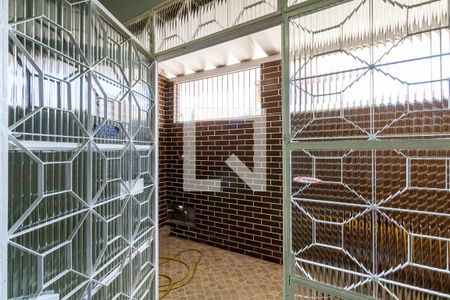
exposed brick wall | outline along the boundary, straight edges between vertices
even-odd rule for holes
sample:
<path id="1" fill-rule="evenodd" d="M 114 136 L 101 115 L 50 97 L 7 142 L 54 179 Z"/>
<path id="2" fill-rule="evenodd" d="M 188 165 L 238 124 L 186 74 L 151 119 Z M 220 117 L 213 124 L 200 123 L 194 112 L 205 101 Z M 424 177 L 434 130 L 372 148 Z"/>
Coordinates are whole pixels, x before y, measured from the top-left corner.
<path id="1" fill-rule="evenodd" d="M 183 190 L 183 124 L 173 122 L 174 104 L 173 95 L 173 84 L 163 79 L 160 80 L 160 204 L 162 210 L 175 203 L 196 208 L 196 228 L 177 225 L 172 228 L 172 233 L 177 236 L 194 240 L 233 251 L 280 263 L 282 258 L 282 139 L 281 116 L 281 64 L 279 60 L 261 65 L 261 91 L 262 105 L 266 110 L 267 132 L 267 190 L 263 192 L 254 192 L 226 165 L 225 160 L 233 153 L 253 171 L 253 120 L 244 118 L 240 119 L 196 122 L 196 179 L 221 179 L 222 192 L 187 192 Z M 166 212 L 161 212 L 161 216 L 166 216 Z"/>
<path id="2" fill-rule="evenodd" d="M 171 130 L 169 125 L 172 123 L 173 109 L 172 111 L 173 105 L 172 106 L 173 98 L 173 84 L 166 79 L 160 76 L 158 84 L 158 92 L 159 100 L 158 98 L 159 110 L 159 152 L 159 222 L 160 226 L 165 225 L 167 220 L 167 189 L 171 187 L 169 185 L 170 181 L 169 179 L 170 173 L 167 168 L 170 166 L 171 157 L 169 156 L 171 144 L 167 137 Z"/>

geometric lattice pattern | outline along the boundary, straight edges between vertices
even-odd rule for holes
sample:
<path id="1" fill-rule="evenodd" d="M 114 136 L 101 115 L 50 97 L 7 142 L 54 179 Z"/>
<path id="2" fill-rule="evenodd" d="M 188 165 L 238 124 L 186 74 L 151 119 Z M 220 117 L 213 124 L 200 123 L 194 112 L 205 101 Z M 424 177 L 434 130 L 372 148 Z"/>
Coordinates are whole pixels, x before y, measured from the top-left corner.
<path id="1" fill-rule="evenodd" d="M 10 0 L 9 31 L 9 133 L 8 298 L 36 298 L 61 299 L 154 299 L 156 210 L 155 179 L 155 129 L 154 61 L 125 33 L 103 16 L 103 12 L 91 1 L 58 1 L 48 0 L 32 1 Z"/>
<path id="2" fill-rule="evenodd" d="M 153 48 L 152 44 L 153 42 L 153 24 L 152 20 L 153 20 L 151 10 L 150 12 L 145 13 L 125 22 L 124 25 L 136 38 L 139 42 L 146 50 L 150 52 Z"/>
<path id="3" fill-rule="evenodd" d="M 450 37 L 447 1 L 436 0 L 430 2 L 411 0 L 393 1 L 367 0 L 350 2 L 302 17 L 291 19 L 290 25 L 292 41 L 290 78 L 291 124 L 292 135 L 295 140 L 320 140 L 363 139 L 367 140 L 450 137 L 449 83 L 450 73 Z"/>
<path id="4" fill-rule="evenodd" d="M 276 12 L 278 5 L 276 0 L 244 0 L 240 1 L 228 0 L 215 0 L 211 1 L 191 0 L 175 0 L 155 9 L 154 16 L 155 40 L 155 52 L 158 53 L 181 45 L 209 35 L 263 16 Z"/>
<path id="5" fill-rule="evenodd" d="M 309 177 L 320 179 L 321 183 L 302 183 L 294 180 L 292 184 L 293 251 L 296 256 L 297 271 L 302 276 L 382 299 L 416 299 L 419 294 L 430 295 L 422 299 L 434 299 L 432 295 L 448 297 L 450 274 L 449 267 L 450 225 L 449 190 L 449 175 L 450 152 L 441 150 L 414 151 L 410 150 L 351 150 L 347 151 L 325 150 L 297 150 L 292 153 L 292 171 L 294 177 Z"/>
<path id="6" fill-rule="evenodd" d="M 426 150 L 384 149 L 352 150 L 352 140 L 370 140 L 381 144 L 386 138 L 395 141 L 419 139 L 434 141 L 450 137 L 449 87 L 450 71 L 450 37 L 448 11 L 448 1 L 409 1 L 355 0 L 290 20 L 290 105 L 292 138 L 296 141 L 316 141 L 314 149 L 295 150 L 290 153 L 292 178 L 291 186 L 292 252 L 295 256 L 295 269 L 296 275 L 331 285 L 364 295 L 382 299 L 450 299 L 450 152 L 446 150 Z M 336 150 L 329 144 L 320 141 L 334 141 L 347 139 L 349 150 Z"/>

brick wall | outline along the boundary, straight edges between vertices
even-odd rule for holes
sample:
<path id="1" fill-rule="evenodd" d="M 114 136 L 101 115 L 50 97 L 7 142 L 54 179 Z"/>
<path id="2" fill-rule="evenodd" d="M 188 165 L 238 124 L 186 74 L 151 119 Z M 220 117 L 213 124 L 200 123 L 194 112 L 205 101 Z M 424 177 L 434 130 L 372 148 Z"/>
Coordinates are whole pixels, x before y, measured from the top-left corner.
<path id="1" fill-rule="evenodd" d="M 170 167 L 170 162 L 172 158 L 169 156 L 171 145 L 169 137 L 170 136 L 173 111 L 173 84 L 164 78 L 160 76 L 158 84 L 158 92 L 159 100 L 158 98 L 159 110 L 159 164 L 159 222 L 160 226 L 165 225 L 167 220 L 167 192 L 170 182 L 169 178 L 170 174 L 168 167 Z"/>
<path id="2" fill-rule="evenodd" d="M 282 258 L 282 139 L 281 116 L 281 64 L 279 60 L 261 65 L 261 91 L 262 105 L 266 110 L 267 160 L 267 190 L 263 192 L 253 192 L 228 166 L 225 162 L 233 153 L 253 171 L 253 119 L 240 119 L 196 122 L 196 179 L 220 179 L 222 191 L 218 192 L 186 192 L 183 188 L 183 124 L 173 123 L 173 84 L 164 79 L 160 80 L 160 195 L 161 221 L 166 219 L 166 208 L 174 204 L 180 204 L 196 208 L 196 228 L 174 225 L 171 232 L 177 236 L 193 240 L 267 260 L 280 263 Z"/>

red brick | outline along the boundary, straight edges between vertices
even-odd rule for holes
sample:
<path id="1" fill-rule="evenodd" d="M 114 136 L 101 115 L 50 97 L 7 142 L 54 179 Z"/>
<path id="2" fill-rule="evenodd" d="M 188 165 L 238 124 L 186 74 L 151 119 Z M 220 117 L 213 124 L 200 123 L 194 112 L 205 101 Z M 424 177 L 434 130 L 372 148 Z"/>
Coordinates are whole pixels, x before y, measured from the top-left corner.
<path id="1" fill-rule="evenodd" d="M 281 61 L 264 63 L 261 67 L 261 102 L 267 113 L 267 163 L 268 167 L 267 180 L 267 192 L 254 192 L 223 162 L 232 154 L 236 154 L 251 170 L 253 166 L 253 125 L 251 120 L 241 119 L 196 122 L 197 160 L 197 179 L 220 179 L 224 188 L 222 192 L 184 192 L 183 187 L 183 163 L 182 159 L 183 145 L 183 126 L 174 122 L 174 87 L 173 83 L 161 77 L 159 81 L 159 171 L 159 184 L 160 224 L 165 224 L 167 217 L 167 208 L 176 203 L 194 207 L 197 213 L 197 227 L 174 226 L 172 232 L 176 236 L 219 247 L 281 264 L 282 252 L 282 156 L 281 99 Z"/>

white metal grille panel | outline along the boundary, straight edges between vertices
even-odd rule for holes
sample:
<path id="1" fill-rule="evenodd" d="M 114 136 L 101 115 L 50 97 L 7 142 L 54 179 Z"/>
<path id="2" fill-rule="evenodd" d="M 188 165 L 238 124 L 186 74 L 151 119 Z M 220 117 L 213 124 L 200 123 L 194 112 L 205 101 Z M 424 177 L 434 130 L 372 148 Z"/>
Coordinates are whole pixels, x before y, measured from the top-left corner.
<path id="1" fill-rule="evenodd" d="M 206 1 L 190 0 L 176 0 L 168 2 L 161 7 L 156 9 L 154 14 L 155 48 L 156 53 L 164 51 L 184 44 L 209 35 L 247 22 L 272 13 L 276 12 L 278 8 L 277 0 L 244 0 L 240 1 L 230 0 L 210 0 Z"/>
<path id="2" fill-rule="evenodd" d="M 404 1 L 388 3 L 375 0 L 371 1 L 352 1 L 305 16 L 291 19 L 290 99 L 292 116 L 291 121 L 292 134 L 296 140 L 383 139 L 414 138 L 432 138 L 449 136 L 448 117 L 449 82 L 450 48 L 448 9 L 448 1 L 433 1 L 427 3 L 420 1 Z"/>
<path id="3" fill-rule="evenodd" d="M 450 299 L 450 263 L 449 152 L 433 146 L 450 135 L 449 91 L 450 41 L 448 1 L 409 1 L 358 0 L 347 2 L 289 19 L 289 106 L 291 143 L 296 148 L 288 154 L 291 173 L 291 230 L 294 276 L 330 285 L 365 296 L 383 299 Z M 420 149 L 402 149 L 403 141 L 422 143 Z M 366 147 L 355 147 L 361 141 Z M 396 147 L 388 147 L 388 143 L 395 143 Z"/>
<path id="4" fill-rule="evenodd" d="M 184 82 L 176 83 L 175 122 L 226 119 L 261 115 L 260 74 L 260 67 L 242 70 L 231 73 Z"/>
<path id="5" fill-rule="evenodd" d="M 8 225 L 9 231 L 8 262 L 8 298 L 28 298 L 56 294 L 62 299 L 154 299 L 156 208 L 154 173 L 156 169 L 155 152 L 156 117 L 155 86 L 155 62 L 139 49 L 143 49 L 93 2 L 85 1 L 40 0 L 9 0 L 9 54 L 8 59 L 9 93 L 9 170 Z"/>

